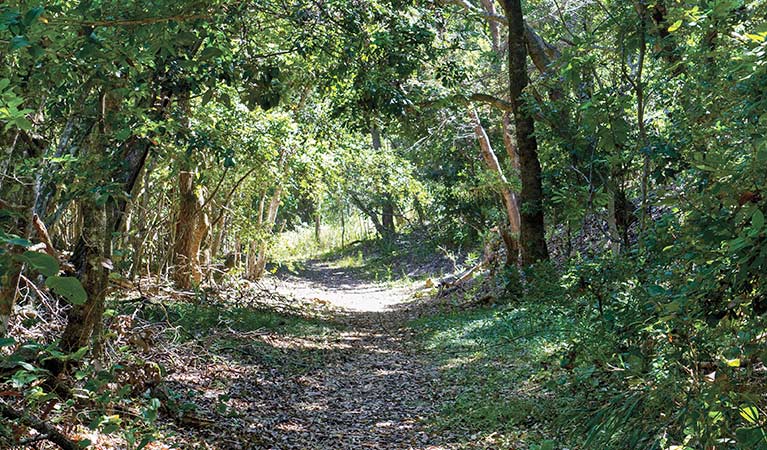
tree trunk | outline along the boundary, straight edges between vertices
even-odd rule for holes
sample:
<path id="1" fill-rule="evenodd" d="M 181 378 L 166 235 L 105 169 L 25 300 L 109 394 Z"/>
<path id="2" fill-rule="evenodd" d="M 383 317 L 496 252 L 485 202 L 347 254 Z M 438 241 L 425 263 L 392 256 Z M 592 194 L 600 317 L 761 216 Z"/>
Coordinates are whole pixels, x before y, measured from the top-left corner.
<path id="1" fill-rule="evenodd" d="M 248 278 L 255 280 L 261 278 L 265 269 L 266 261 L 267 240 L 263 240 L 258 243 L 255 261 L 249 261 L 249 265 Z M 272 231 L 275 224 L 282 193 L 282 187 L 278 186 L 272 195 L 263 225 L 269 233 Z M 253 253 L 249 252 L 249 257 L 253 257 Z M 250 244 L 253 245 L 255 241 Z"/>
<path id="2" fill-rule="evenodd" d="M 7 333 L 9 320 L 14 308 L 18 295 L 18 285 L 22 268 L 22 263 L 12 258 L 4 271 L 0 272 L 0 337 L 4 337 Z M 18 214 L 12 222 L 11 231 L 19 234 L 20 236 L 29 237 L 31 230 L 29 217 L 31 213 L 26 207 L 8 204 L 0 199 L 0 209 L 10 210 Z M 22 204 L 27 204 L 31 198 L 32 194 L 31 189 L 24 189 L 19 200 L 23 202 Z M 25 249 L 23 247 L 14 245 L 8 250 L 11 255 L 17 255 L 23 253 Z"/>
<path id="3" fill-rule="evenodd" d="M 2 274 L 0 278 L 0 338 L 5 337 L 8 330 L 9 319 L 13 311 L 18 294 L 17 288 L 22 264 L 16 261 L 12 261 L 8 268 Z"/>
<path id="4" fill-rule="evenodd" d="M 527 52 L 525 36 L 525 25 L 520 0 L 502 0 L 509 27 L 508 37 L 510 98 L 515 121 L 516 138 L 520 165 L 520 176 L 522 187 L 520 194 L 520 235 L 522 263 L 526 265 L 548 259 L 548 251 L 546 246 L 543 207 L 543 195 L 540 163 L 538 157 L 533 118 L 524 105 L 523 92 L 528 83 L 527 66 Z"/>
<path id="5" fill-rule="evenodd" d="M 382 209 L 381 219 L 381 223 L 384 231 L 386 235 L 385 237 L 389 237 L 393 236 L 396 232 L 395 221 L 395 208 L 394 203 L 390 194 L 386 194 Z"/>
<path id="6" fill-rule="evenodd" d="M 423 228 L 425 225 L 427 219 L 425 213 L 423 206 L 417 195 L 413 199 L 413 203 L 418 218 L 419 226 Z"/>
<path id="7" fill-rule="evenodd" d="M 610 245 L 611 251 L 614 257 L 620 256 L 621 242 L 620 236 L 617 224 L 616 201 L 616 190 L 611 186 L 608 193 L 608 218 L 607 216 Z"/>
<path id="8" fill-rule="evenodd" d="M 82 201 L 81 208 L 83 216 L 87 218 L 83 224 L 83 230 L 72 257 L 72 262 L 75 267 L 81 283 L 88 295 L 86 302 L 82 305 L 72 306 L 67 315 L 67 324 L 60 341 L 60 347 L 66 353 L 75 352 L 81 348 L 87 346 L 94 332 L 100 325 L 104 308 L 104 301 L 108 284 L 108 261 L 110 256 L 111 238 L 108 228 L 105 205 L 99 205 L 95 199 L 87 198 Z"/>
<path id="9" fill-rule="evenodd" d="M 508 186 L 508 182 L 498 161 L 498 159 L 492 147 L 487 134 L 475 110 L 471 109 L 470 116 L 483 158 L 489 169 L 497 175 L 501 185 L 500 189 L 506 210 L 508 222 L 512 232 L 516 234 L 520 233 L 520 213 L 518 207 L 516 194 Z"/>
<path id="10" fill-rule="evenodd" d="M 382 238 L 387 239 L 391 238 L 396 232 L 394 217 L 395 206 L 390 193 L 385 193 L 382 207 L 380 227 L 376 225 L 378 231 Z M 377 152 L 381 151 L 382 146 L 379 127 L 375 123 L 371 128 L 371 137 L 373 149 Z M 374 220 L 374 226 L 377 221 Z"/>
<path id="11" fill-rule="evenodd" d="M 373 224 L 376 231 L 380 237 L 384 238 L 387 234 L 386 230 L 379 219 L 377 212 L 365 205 L 365 203 L 354 193 L 350 191 L 349 195 L 352 202 L 362 213 L 368 217 Z M 363 222 L 363 226 L 367 236 L 367 229 L 366 222 Z"/>
<path id="12" fill-rule="evenodd" d="M 507 252 L 507 257 L 506 261 L 507 265 L 511 265 L 516 264 L 518 257 L 518 249 L 517 240 L 520 234 L 520 213 L 518 207 L 518 202 L 516 194 L 508 186 L 508 182 L 498 161 L 486 132 L 480 121 L 479 117 L 474 109 L 470 109 L 469 113 L 480 148 L 483 158 L 489 169 L 497 175 L 500 183 L 500 190 L 506 211 L 507 221 L 508 225 L 500 227 L 500 232 L 504 242 Z M 508 226 L 509 230 L 505 230 Z"/>
<path id="13" fill-rule="evenodd" d="M 228 217 L 224 212 L 219 225 L 215 233 L 211 232 L 215 236 L 211 244 L 210 251 L 211 257 L 215 259 L 221 253 L 222 247 L 224 240 L 225 235 L 225 231 L 227 227 Z"/>
<path id="14" fill-rule="evenodd" d="M 200 246 L 209 226 L 209 222 L 201 209 L 205 200 L 200 191 L 195 192 L 194 173 L 189 171 L 181 171 L 179 175 L 179 209 L 175 229 L 174 258 L 175 266 L 173 277 L 175 284 L 182 289 L 190 289 L 193 284 L 199 284 L 202 278 L 202 273 L 200 269 L 199 254 Z"/>
<path id="15" fill-rule="evenodd" d="M 314 227 L 315 241 L 319 244 L 321 244 L 321 218 L 322 220 L 321 211 L 321 201 L 318 201 L 315 208 L 314 221 Z"/>
<path id="16" fill-rule="evenodd" d="M 345 235 L 346 231 L 345 224 L 345 214 L 346 206 L 344 202 L 341 207 L 340 214 L 341 236 L 341 248 L 343 249 L 345 246 Z"/>
<path id="17" fill-rule="evenodd" d="M 491 41 L 492 48 L 495 53 L 501 53 L 500 42 L 500 34 L 499 25 L 496 21 L 492 20 L 487 20 L 490 33 Z M 494 0 L 481 0 L 482 6 L 487 13 L 491 15 L 496 15 L 495 4 Z"/>

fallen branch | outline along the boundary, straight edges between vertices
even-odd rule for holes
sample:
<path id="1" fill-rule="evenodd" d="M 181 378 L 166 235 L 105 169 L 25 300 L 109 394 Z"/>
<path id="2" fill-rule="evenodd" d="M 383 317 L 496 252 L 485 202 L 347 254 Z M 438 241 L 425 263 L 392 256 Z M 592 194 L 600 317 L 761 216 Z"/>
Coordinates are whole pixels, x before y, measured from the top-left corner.
<path id="1" fill-rule="evenodd" d="M 47 440 L 57 445 L 64 450 L 80 450 L 80 445 L 60 432 L 54 427 L 32 416 L 20 413 L 4 403 L 0 401 L 0 416 L 13 420 L 16 420 L 34 429 L 42 435 Z"/>

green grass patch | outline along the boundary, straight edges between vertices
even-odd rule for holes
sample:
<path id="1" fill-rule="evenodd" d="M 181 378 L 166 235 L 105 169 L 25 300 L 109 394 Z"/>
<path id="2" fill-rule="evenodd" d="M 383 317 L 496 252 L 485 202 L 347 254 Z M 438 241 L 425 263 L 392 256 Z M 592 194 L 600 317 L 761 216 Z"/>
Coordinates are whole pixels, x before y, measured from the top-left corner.
<path id="1" fill-rule="evenodd" d="M 292 344 L 284 343 L 278 346 L 273 345 L 272 338 L 285 338 L 289 343 L 291 338 L 300 338 L 314 342 L 333 341 L 345 327 L 333 322 L 249 308 L 208 305 L 198 305 L 182 302 L 170 302 L 163 305 L 153 305 L 144 309 L 143 313 L 145 320 L 168 323 L 164 333 L 167 340 L 180 344 L 193 341 L 203 346 L 213 354 L 231 361 L 237 361 L 247 365 L 256 364 L 266 367 L 276 367 L 286 374 L 299 375 L 320 367 L 336 356 L 337 350 L 303 345 L 299 342 Z M 254 336 L 252 332 L 269 334 L 270 339 L 262 340 Z"/>
<path id="2" fill-rule="evenodd" d="M 323 254 L 335 251 L 344 247 L 353 242 L 367 239 L 372 236 L 371 225 L 366 225 L 364 220 L 354 215 L 343 228 L 337 223 L 323 224 L 320 231 L 320 239 L 317 240 L 313 224 L 300 226 L 294 230 L 286 231 L 278 235 L 270 249 L 270 260 L 281 265 L 291 261 L 298 261 L 315 258 Z"/>
<path id="3" fill-rule="evenodd" d="M 441 369 L 441 383 L 446 392 L 440 411 L 431 424 L 439 431 L 458 432 L 466 436 L 465 448 L 482 448 L 488 444 L 496 448 L 546 448 L 556 434 L 555 425 L 557 401 L 551 389 L 560 371 L 560 360 L 565 348 L 560 332 L 566 319 L 550 317 L 546 322 L 522 308 L 491 308 L 487 309 L 448 312 L 414 321 L 409 325 L 419 331 L 420 343 Z"/>
<path id="4" fill-rule="evenodd" d="M 161 306 L 153 306 L 145 309 L 145 317 L 152 321 L 167 321 L 172 327 L 179 327 L 187 332 L 182 334 L 188 338 L 204 336 L 216 331 L 229 329 L 236 332 L 271 331 L 281 334 L 301 337 L 312 336 L 321 336 L 336 332 L 340 329 L 340 325 L 335 323 L 321 320 L 281 314 L 275 312 L 251 308 L 235 307 L 226 307 L 215 305 L 200 305 L 183 302 L 172 302 Z"/>
<path id="5" fill-rule="evenodd" d="M 351 269 L 359 279 L 370 282 L 399 284 L 422 280 L 432 277 L 438 277 L 454 271 L 456 266 L 464 259 L 460 250 L 450 251 L 443 247 L 435 240 L 418 232 L 411 232 L 397 235 L 394 240 L 366 239 L 342 248 L 335 248 L 324 253 L 319 257 L 324 261 L 331 262 L 340 268 Z"/>

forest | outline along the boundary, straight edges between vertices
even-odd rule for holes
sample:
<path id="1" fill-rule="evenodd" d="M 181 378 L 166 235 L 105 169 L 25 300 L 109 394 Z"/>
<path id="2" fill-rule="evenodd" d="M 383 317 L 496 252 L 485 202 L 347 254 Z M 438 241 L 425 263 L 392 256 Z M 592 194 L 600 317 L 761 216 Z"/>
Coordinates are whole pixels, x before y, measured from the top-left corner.
<path id="1" fill-rule="evenodd" d="M 767 174 L 767 0 L 6 0 L 0 6 L 0 449 L 105 449 L 724 450 L 767 449 Z"/>

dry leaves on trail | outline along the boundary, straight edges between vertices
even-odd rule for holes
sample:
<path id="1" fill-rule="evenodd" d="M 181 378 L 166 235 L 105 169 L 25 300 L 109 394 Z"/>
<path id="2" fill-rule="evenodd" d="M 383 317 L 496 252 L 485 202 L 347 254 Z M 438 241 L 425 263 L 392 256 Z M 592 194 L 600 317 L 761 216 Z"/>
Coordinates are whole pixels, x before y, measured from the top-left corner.
<path id="1" fill-rule="evenodd" d="M 177 421 L 166 423 L 166 431 L 176 432 L 168 442 L 187 448 L 254 449 L 443 449 L 440 439 L 428 432 L 425 422 L 437 406 L 436 372 L 412 350 L 409 334 L 398 331 L 408 316 L 394 311 L 352 311 L 339 308 L 337 300 L 346 305 L 358 295 L 346 276 L 344 288 L 335 288 L 332 279 L 300 285 L 301 280 L 291 279 L 292 287 L 300 291 L 297 300 L 290 290 L 269 300 L 275 302 L 291 301 L 290 312 L 296 312 L 298 304 L 313 315 L 345 324 L 330 334 L 300 336 L 276 332 L 261 332 L 245 335 L 223 331 L 202 345 L 195 344 L 185 349 L 195 355 L 188 358 L 177 358 L 165 386 L 178 396 L 177 404 L 194 408 L 193 416 L 205 420 L 198 424 Z M 368 286 L 358 286 L 365 296 L 385 294 L 385 298 L 368 298 L 368 304 L 377 308 L 405 300 L 400 292 Z M 216 348 L 215 342 L 224 340 L 231 344 Z M 275 310 L 286 309 L 287 305 L 273 305 Z M 258 307 L 271 307 L 263 302 Z"/>

